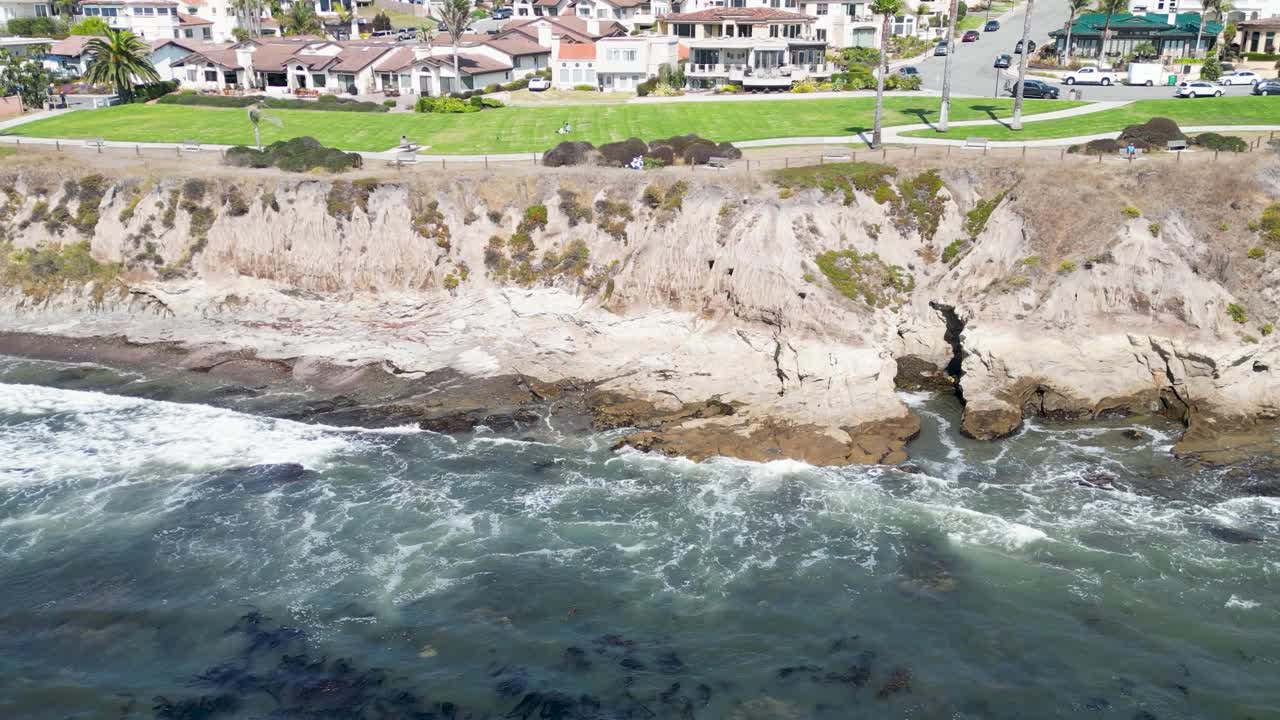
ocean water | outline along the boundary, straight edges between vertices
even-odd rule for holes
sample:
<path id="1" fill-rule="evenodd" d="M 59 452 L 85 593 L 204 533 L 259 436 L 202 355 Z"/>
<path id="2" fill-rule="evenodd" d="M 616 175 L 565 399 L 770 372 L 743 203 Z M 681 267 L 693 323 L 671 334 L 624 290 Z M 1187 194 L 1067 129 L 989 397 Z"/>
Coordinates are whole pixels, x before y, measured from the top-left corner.
<path id="1" fill-rule="evenodd" d="M 954 397 L 908 395 L 925 426 L 907 468 L 816 468 L 797 462 L 684 461 L 608 450 L 613 435 L 568 435 L 548 423 L 510 435 L 443 436 L 407 428 L 372 431 L 277 419 L 302 398 L 203 380 L 146 377 L 93 366 L 0 359 L 0 718 L 1135 718 L 1280 718 L 1280 500 L 1236 493 L 1219 470 L 1187 466 L 1168 455 L 1178 427 L 1128 421 L 1066 426 L 1031 423 L 1017 437 L 989 445 L 959 437 Z"/>

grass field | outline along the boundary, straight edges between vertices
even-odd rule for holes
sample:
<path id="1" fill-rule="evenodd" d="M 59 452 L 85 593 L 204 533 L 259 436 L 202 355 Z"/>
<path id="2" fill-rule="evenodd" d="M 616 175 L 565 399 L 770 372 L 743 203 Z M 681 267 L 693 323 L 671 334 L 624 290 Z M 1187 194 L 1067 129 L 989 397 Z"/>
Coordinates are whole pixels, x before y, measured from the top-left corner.
<path id="1" fill-rule="evenodd" d="M 873 121 L 874 97 L 841 99 L 671 103 L 504 108 L 469 114 L 365 113 L 310 111 L 271 111 L 283 121 L 283 129 L 263 124 L 263 142 L 310 135 L 326 145 L 348 150 L 383 151 L 396 146 L 402 134 L 440 154 L 468 154 L 545 151 L 562 140 L 586 140 L 597 144 L 633 137 L 653 139 L 693 133 L 719 141 L 806 136 L 842 136 L 870 130 Z M 3 134 L 53 138 L 101 137 L 115 142 L 182 142 L 189 139 L 208 144 L 251 144 L 252 132 L 244 110 L 170 105 L 126 105 L 97 110 L 78 111 L 17 126 Z M 897 96 L 885 98 L 885 125 L 911 124 L 937 118 L 938 98 Z M 1010 100 L 965 99 L 952 102 L 952 120 L 1003 117 L 1011 111 Z M 1030 100 L 1025 104 L 1028 113 L 1066 109 L 1074 103 Z M 564 137 L 554 132 L 568 120 L 575 131 Z"/>
<path id="2" fill-rule="evenodd" d="M 1001 125 L 958 127 L 946 133 L 925 130 L 902 133 L 908 137 L 951 138 L 984 137 L 994 141 L 1013 141 L 1063 138 L 1119 131 L 1128 125 L 1145 122 L 1153 117 L 1168 117 L 1182 126 L 1280 124 L 1280 97 L 1237 96 L 1218 98 L 1141 100 L 1120 108 L 1054 120 L 1025 123 L 1022 131 L 1013 131 Z"/>

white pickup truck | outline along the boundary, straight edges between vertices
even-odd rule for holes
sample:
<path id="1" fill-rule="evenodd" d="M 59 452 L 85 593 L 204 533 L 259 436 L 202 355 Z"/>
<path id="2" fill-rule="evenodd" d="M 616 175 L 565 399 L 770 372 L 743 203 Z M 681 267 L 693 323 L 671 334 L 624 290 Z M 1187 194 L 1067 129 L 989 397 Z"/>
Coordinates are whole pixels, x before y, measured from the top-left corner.
<path id="1" fill-rule="evenodd" d="M 1072 72 L 1065 73 L 1062 77 L 1062 82 L 1068 85 L 1081 84 L 1094 84 L 1106 86 L 1118 84 L 1124 80 L 1123 74 L 1104 70 L 1093 66 L 1088 66 Z"/>

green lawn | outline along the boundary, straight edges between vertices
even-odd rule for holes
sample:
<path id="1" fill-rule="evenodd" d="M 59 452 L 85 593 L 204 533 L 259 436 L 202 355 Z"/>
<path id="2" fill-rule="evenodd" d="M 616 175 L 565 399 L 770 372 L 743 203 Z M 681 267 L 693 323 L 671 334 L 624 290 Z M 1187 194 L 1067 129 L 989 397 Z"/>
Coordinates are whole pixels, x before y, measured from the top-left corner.
<path id="1" fill-rule="evenodd" d="M 586 140 L 598 144 L 634 136 L 649 140 L 692 132 L 721 142 L 779 137 L 850 135 L 871 129 L 875 98 L 852 99 L 703 102 L 503 108 L 468 114 L 366 113 L 311 111 L 270 111 L 283 121 L 283 129 L 263 123 L 264 143 L 308 134 L 329 146 L 350 150 L 381 151 L 396 146 L 402 134 L 430 148 L 430 152 L 449 154 L 532 152 L 545 151 L 562 140 Z M 251 144 L 252 132 L 244 110 L 170 105 L 126 105 L 96 110 L 78 111 L 13 127 L 3 133 L 50 138 L 98 137 L 123 142 L 180 142 L 190 139 L 209 144 Z M 937 97 L 885 97 L 885 125 L 914 124 L 937 117 Z M 1008 116 L 1010 100 L 965 99 L 952 102 L 952 120 Z M 1074 105 L 1068 102 L 1027 100 L 1027 113 L 1065 109 Z M 575 131 L 566 137 L 554 132 L 568 120 Z"/>
<path id="2" fill-rule="evenodd" d="M 1184 126 L 1207 125 L 1231 125 L 1280 124 L 1280 97 L 1237 96 L 1220 98 L 1143 100 L 1115 109 L 1061 119 L 1025 123 L 1023 131 L 1014 131 L 1000 125 L 954 128 L 946 133 L 925 130 L 903 133 L 908 137 L 951 138 L 983 137 L 997 141 L 1012 141 L 1063 138 L 1119 131 L 1128 125 L 1145 122 L 1153 117 L 1168 117 Z"/>

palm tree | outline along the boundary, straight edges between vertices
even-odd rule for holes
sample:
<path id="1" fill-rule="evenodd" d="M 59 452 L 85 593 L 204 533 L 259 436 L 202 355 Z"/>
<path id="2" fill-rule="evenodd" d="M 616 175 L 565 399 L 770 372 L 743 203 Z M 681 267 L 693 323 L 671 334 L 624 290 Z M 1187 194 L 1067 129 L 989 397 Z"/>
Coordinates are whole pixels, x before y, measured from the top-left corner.
<path id="1" fill-rule="evenodd" d="M 452 46 L 454 73 L 454 81 L 459 89 L 461 86 L 461 79 L 459 68 L 458 50 L 461 38 L 469 21 L 472 9 L 471 0 L 444 0 L 436 12 L 435 17 L 446 26 Z"/>
<path id="2" fill-rule="evenodd" d="M 309 0 L 294 0 L 281 22 L 283 35 L 323 35 L 324 31 L 323 24 L 317 14 L 313 3 Z"/>
<path id="3" fill-rule="evenodd" d="M 1100 63 L 1104 60 L 1105 56 L 1107 43 L 1109 39 L 1111 24 L 1114 15 L 1127 12 L 1129 7 L 1129 0 L 1098 0 L 1098 5 L 1096 9 L 1100 12 L 1106 14 L 1106 19 L 1103 30 L 1101 40 L 1098 56 Z"/>
<path id="4" fill-rule="evenodd" d="M 1030 54 L 1029 45 L 1029 38 L 1031 30 L 1031 22 L 1034 6 L 1034 0 L 1027 0 L 1022 38 L 1022 44 L 1023 52 L 1019 54 L 1019 69 L 1015 92 L 1014 108 L 1011 126 L 1012 130 L 1022 130 L 1022 109 L 1024 98 L 1024 81 L 1026 74 L 1028 58 Z"/>
<path id="5" fill-rule="evenodd" d="M 888 65 L 888 51 L 887 47 L 890 33 L 890 20 L 900 12 L 902 0 L 875 0 L 871 5 L 872 13 L 882 15 L 882 27 L 880 45 L 880 58 L 877 76 L 877 90 L 873 129 L 872 148 L 881 147 L 882 135 L 883 97 L 885 79 Z"/>
<path id="6" fill-rule="evenodd" d="M 85 44 L 84 51 L 90 58 L 86 80 L 93 84 L 110 84 L 123 102 L 128 102 L 133 96 L 133 89 L 135 82 L 147 83 L 158 82 L 160 78 L 149 57 L 151 50 L 150 45 L 129 31 L 121 29 L 108 29 L 105 37 L 96 37 Z"/>
<path id="7" fill-rule="evenodd" d="M 1071 50 L 1071 37 L 1073 24 L 1080 12 L 1089 6 L 1090 0 L 1068 0 L 1069 16 L 1066 25 L 1065 49 L 1062 60 L 1062 65 L 1068 65 L 1070 62 Z"/>
<path id="8" fill-rule="evenodd" d="M 250 36 L 256 37 L 261 35 L 261 18 L 264 7 L 262 0 L 233 0 L 231 6 L 243 20 L 244 29 L 248 32 Z"/>
<path id="9" fill-rule="evenodd" d="M 958 0 L 951 0 L 948 12 L 948 22 L 944 41 L 948 43 L 948 51 L 944 61 L 944 75 L 943 75 L 938 128 L 938 132 L 946 132 L 948 128 L 949 116 L 949 106 L 951 90 L 952 57 L 955 29 L 958 11 Z"/>
<path id="10" fill-rule="evenodd" d="M 1198 23 L 1196 40 L 1191 57 L 1195 57 L 1199 52 L 1202 39 L 1203 29 L 1207 16 L 1211 13 L 1220 18 L 1224 17 L 1233 7 L 1229 0 L 1201 0 L 1201 8 L 1200 19 Z"/>

